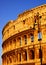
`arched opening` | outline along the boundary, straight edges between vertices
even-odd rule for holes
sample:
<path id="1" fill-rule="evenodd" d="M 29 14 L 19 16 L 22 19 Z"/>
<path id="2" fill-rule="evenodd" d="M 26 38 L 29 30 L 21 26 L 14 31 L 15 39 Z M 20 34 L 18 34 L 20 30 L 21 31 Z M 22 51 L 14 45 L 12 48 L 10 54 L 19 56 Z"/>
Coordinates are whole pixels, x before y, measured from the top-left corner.
<path id="1" fill-rule="evenodd" d="M 38 32 L 38 41 L 42 40 L 42 33 L 40 32 Z"/>
<path id="2" fill-rule="evenodd" d="M 23 53 L 23 60 L 26 61 L 27 61 L 27 54 L 26 49 Z"/>
<path id="3" fill-rule="evenodd" d="M 25 24 L 25 20 L 23 20 L 23 24 Z"/>
<path id="4" fill-rule="evenodd" d="M 43 50 L 39 49 L 39 58 L 42 58 L 42 51 Z"/>
<path id="5" fill-rule="evenodd" d="M 19 36 L 18 41 L 19 39 L 19 44 L 21 47 L 22 42 L 21 38 Z"/>
<path id="6" fill-rule="evenodd" d="M 27 36 L 25 34 L 24 37 L 25 44 L 27 44 Z"/>
<path id="7" fill-rule="evenodd" d="M 16 39 L 13 39 L 14 46 L 16 46 Z"/>
<path id="8" fill-rule="evenodd" d="M 32 33 L 30 34 L 31 42 L 34 42 L 34 34 Z"/>
<path id="9" fill-rule="evenodd" d="M 34 59 L 34 50 L 29 50 L 29 59 Z"/>

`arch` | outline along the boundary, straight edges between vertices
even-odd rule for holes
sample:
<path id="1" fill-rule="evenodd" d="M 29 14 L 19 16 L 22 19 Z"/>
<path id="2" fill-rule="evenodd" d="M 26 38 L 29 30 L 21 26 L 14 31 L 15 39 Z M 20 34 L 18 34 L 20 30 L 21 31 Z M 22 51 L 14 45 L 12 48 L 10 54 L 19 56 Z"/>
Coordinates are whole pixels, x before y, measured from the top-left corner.
<path id="1" fill-rule="evenodd" d="M 27 61 L 27 51 L 25 49 L 23 52 L 23 57 L 24 61 Z"/>
<path id="2" fill-rule="evenodd" d="M 32 33 L 30 34 L 31 42 L 34 42 L 34 34 Z"/>
<path id="3" fill-rule="evenodd" d="M 21 47 L 22 42 L 21 37 L 17 38 L 19 39 L 19 44 Z"/>
<path id="4" fill-rule="evenodd" d="M 42 58 L 42 51 L 43 50 L 39 49 L 39 58 Z"/>
<path id="5" fill-rule="evenodd" d="M 34 59 L 34 50 L 29 50 L 29 59 Z"/>
<path id="6" fill-rule="evenodd" d="M 25 44 L 27 44 L 27 36 L 25 34 L 24 37 Z"/>

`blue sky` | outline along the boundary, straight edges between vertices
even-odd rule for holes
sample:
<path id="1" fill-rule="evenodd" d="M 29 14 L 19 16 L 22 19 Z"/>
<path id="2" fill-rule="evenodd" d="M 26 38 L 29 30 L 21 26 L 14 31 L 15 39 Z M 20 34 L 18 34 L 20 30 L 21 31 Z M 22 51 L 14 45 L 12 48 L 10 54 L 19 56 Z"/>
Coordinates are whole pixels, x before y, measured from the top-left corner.
<path id="1" fill-rule="evenodd" d="M 1 65 L 1 61 L 2 49 L 1 44 L 2 46 L 2 30 L 6 23 L 10 20 L 15 20 L 17 18 L 18 14 L 22 13 L 24 11 L 35 7 L 39 5 L 46 4 L 46 0 L 0 0 L 0 65 Z"/>

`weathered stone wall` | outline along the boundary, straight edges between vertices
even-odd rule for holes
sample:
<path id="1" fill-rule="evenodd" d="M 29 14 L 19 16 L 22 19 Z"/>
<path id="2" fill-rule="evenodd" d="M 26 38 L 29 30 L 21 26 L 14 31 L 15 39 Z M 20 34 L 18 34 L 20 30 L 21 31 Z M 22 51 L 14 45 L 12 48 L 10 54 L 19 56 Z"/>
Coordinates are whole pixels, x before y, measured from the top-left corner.
<path id="1" fill-rule="evenodd" d="M 26 11 L 19 15 L 17 19 L 15 20 L 13 20 L 9 21 L 3 29 L 2 34 L 3 39 L 2 48 L 3 51 L 1 52 L 3 53 L 2 56 L 2 65 L 6 65 L 4 64 L 9 65 L 15 65 L 13 64 L 18 65 L 18 64 L 21 65 L 28 65 L 26 64 L 31 65 L 40 65 L 41 61 L 40 63 L 40 55 L 41 57 L 40 52 L 40 46 L 41 44 L 42 56 L 42 64 L 46 64 L 46 3 L 45 5 L 39 6 L 30 10 Z M 36 26 L 34 31 L 33 33 L 32 27 L 33 29 L 34 20 L 34 16 L 36 16 L 37 12 L 39 12 L 39 16 L 42 16 L 42 18 L 38 20 L 41 22 L 41 29 L 42 37 L 42 41 L 39 42 L 38 39 L 38 25 Z M 32 43 L 31 34 L 34 34 L 34 40 Z M 37 22 L 36 23 L 37 25 Z"/>

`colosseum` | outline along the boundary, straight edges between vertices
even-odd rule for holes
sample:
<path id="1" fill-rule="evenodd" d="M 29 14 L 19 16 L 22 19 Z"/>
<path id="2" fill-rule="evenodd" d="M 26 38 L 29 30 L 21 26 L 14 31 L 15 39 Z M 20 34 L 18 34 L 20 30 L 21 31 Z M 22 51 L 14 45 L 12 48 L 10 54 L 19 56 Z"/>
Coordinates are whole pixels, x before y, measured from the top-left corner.
<path id="1" fill-rule="evenodd" d="M 2 31 L 2 41 L 3 39 L 2 46 L 2 65 L 46 65 L 46 4 L 40 6 L 38 6 L 29 10 L 26 11 L 18 15 L 17 19 L 15 20 L 10 20 L 4 27 Z"/>

